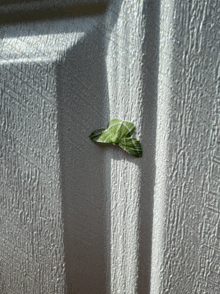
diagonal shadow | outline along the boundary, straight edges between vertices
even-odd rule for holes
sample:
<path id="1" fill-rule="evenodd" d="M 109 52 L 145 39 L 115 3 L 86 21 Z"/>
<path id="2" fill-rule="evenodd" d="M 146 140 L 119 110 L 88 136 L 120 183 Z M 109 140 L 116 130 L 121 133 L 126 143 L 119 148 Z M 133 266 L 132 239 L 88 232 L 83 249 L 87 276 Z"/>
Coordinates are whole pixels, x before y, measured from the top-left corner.
<path id="1" fill-rule="evenodd" d="M 90 133 L 101 126 L 106 126 L 106 107 L 108 98 L 105 63 L 105 47 L 104 32 L 101 25 L 91 30 L 88 35 L 74 46 L 69 48 L 57 67 L 57 90 L 59 121 L 58 119 L 62 188 L 64 233 L 64 241 L 67 293 L 96 293 L 104 294 L 107 290 L 106 271 L 107 267 L 106 248 L 106 225 L 105 168 L 103 148 L 93 143 L 89 138 Z"/>
<path id="2" fill-rule="evenodd" d="M 93 30 L 82 40 L 67 51 L 57 67 L 57 89 L 59 120 L 58 125 L 59 131 L 63 208 L 65 261 L 67 293 L 107 293 L 110 265 L 109 239 L 107 230 L 111 230 L 108 208 L 108 200 L 106 194 L 106 163 L 105 154 L 111 146 L 102 147 L 91 142 L 88 136 L 95 128 L 105 127 L 109 119 L 109 103 L 105 59 L 109 41 L 102 25 L 105 21 L 104 16 L 98 27 Z M 141 171 L 141 184 L 139 209 L 139 245 L 137 293 L 150 293 L 151 259 L 153 212 L 153 199 L 155 176 L 155 150 L 156 128 L 157 92 L 158 62 L 160 0 L 154 2 L 146 1 L 145 6 L 145 15 L 147 22 L 147 29 L 142 49 L 145 55 L 143 67 L 144 86 L 143 91 L 143 111 L 144 115 L 142 125 L 144 157 L 138 165 Z M 117 15 L 107 20 L 110 33 L 117 20 Z M 117 2 L 119 12 L 123 0 Z M 132 160 L 128 155 L 127 160 Z"/>
<path id="3" fill-rule="evenodd" d="M 106 1 L 91 2 L 83 3 L 82 1 L 77 3 L 72 3 L 70 2 L 65 5 L 55 5 L 43 3 L 39 2 L 25 1 L 12 1 L 8 2 L 8 1 L 4 4 L 21 4 L 20 6 L 10 6 L 6 5 L 6 6 L 0 9 L 0 25 L 13 24 L 22 22 L 23 23 L 28 22 L 32 22 L 42 20 L 46 20 L 61 19 L 65 18 L 86 16 L 97 15 L 105 13 L 108 5 Z M 4 1 L 0 4 L 3 5 Z"/>
<path id="4" fill-rule="evenodd" d="M 152 237 L 153 215 L 154 196 L 155 174 L 155 163 L 156 141 L 157 109 L 157 98 L 159 59 L 159 45 L 160 41 L 159 37 L 160 27 L 159 29 L 160 9 L 160 0 L 152 1 L 149 0 L 144 3 L 144 9 L 146 24 L 146 33 L 142 48 L 142 51 L 144 55 L 144 62 L 142 67 L 142 71 L 144 79 L 143 84 L 143 108 L 144 118 L 142 128 L 143 148 L 144 155 L 141 167 L 141 181 L 139 211 L 139 252 L 137 293 L 150 293 L 151 267 Z"/>
<path id="5" fill-rule="evenodd" d="M 151 267 L 152 234 L 154 193 L 155 175 L 155 155 L 156 145 L 157 103 L 157 96 L 158 74 L 159 62 L 158 58 L 159 52 L 159 29 L 160 7 L 160 0 L 153 1 L 149 0 L 144 2 L 144 12 L 146 34 L 142 44 L 142 53 L 144 57 L 144 62 L 142 66 L 143 82 L 143 88 L 142 90 L 143 100 L 142 136 L 143 158 L 135 161 L 140 170 L 141 180 L 139 210 L 138 245 L 139 245 L 138 260 L 137 293 L 150 293 Z M 123 1 L 115 1 L 115 11 L 119 11 Z M 110 20 L 110 26 L 112 31 L 116 21 L 113 22 L 114 17 Z M 108 175 L 107 181 L 111 182 L 111 171 L 108 171 Z M 130 156 L 126 156 L 126 160 L 134 162 L 133 158 Z M 108 226 L 109 233 L 111 230 L 111 223 L 109 219 Z M 108 265 L 110 268 L 110 251 L 108 254 L 109 261 Z M 115 16 L 115 12 L 111 15 Z"/>
<path id="6" fill-rule="evenodd" d="M 98 27 L 91 30 L 87 36 L 68 50 L 57 65 L 56 71 L 57 77 L 58 121 L 63 207 L 64 233 L 64 244 L 65 252 L 67 293 L 107 293 L 106 273 L 109 269 L 109 257 L 105 254 L 110 241 L 106 239 L 106 203 L 105 150 L 101 147 L 92 143 L 88 137 L 91 132 L 101 126 L 105 126 L 109 119 L 108 104 L 107 72 L 105 66 L 106 49 L 108 45 L 108 40 L 105 35 L 105 31 L 101 22 Z M 160 0 L 154 2 L 146 1 L 146 19 L 150 19 L 143 47 L 145 54 L 145 62 L 143 66 L 144 84 L 143 94 L 145 98 L 143 106 L 144 119 L 142 128 L 144 133 L 143 139 L 144 155 L 141 165 L 141 189 L 140 208 L 138 293 L 150 293 L 150 275 L 153 209 L 153 192 L 155 177 L 155 146 L 156 126 L 158 59 L 159 37 L 159 14 Z M 109 20 L 108 27 L 111 32 L 117 20 L 117 16 Z M 123 0 L 119 0 L 117 4 L 119 9 Z M 106 146 L 106 151 L 110 148 Z"/>

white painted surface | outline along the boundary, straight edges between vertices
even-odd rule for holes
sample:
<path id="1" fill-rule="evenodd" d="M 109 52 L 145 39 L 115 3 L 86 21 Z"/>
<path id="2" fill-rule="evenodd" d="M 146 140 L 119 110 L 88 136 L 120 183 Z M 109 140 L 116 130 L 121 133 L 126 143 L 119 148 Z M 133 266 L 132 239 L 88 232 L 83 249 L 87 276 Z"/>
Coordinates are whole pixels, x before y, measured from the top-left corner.
<path id="1" fill-rule="evenodd" d="M 2 37 L 0 62 L 1 74 L 1 159 L 1 236 L 0 240 L 1 272 L 1 293 L 110 293 L 114 294 L 157 293 L 219 293 L 219 161 L 219 46 L 220 5 L 217 0 L 184 1 L 176 0 L 163 1 L 119 0 L 110 2 L 105 15 L 88 18 L 80 18 L 61 21 L 48 21 L 0 28 Z M 88 137 L 95 128 L 105 127 L 110 119 L 115 117 L 132 121 L 137 127 L 136 137 L 143 143 L 143 158 L 137 159 L 112 146 L 102 147 L 91 142 Z"/>
<path id="2" fill-rule="evenodd" d="M 94 292 L 99 289 L 101 294 L 105 292 L 105 272 L 106 268 L 103 264 L 105 260 L 104 250 L 106 246 L 105 235 L 104 209 L 102 209 L 103 195 L 102 171 L 103 165 L 101 159 L 95 157 L 98 147 L 91 144 L 88 136 L 90 131 L 101 121 L 98 110 L 102 113 L 102 93 L 100 89 L 101 79 L 101 71 L 96 68 L 101 64 L 96 61 L 96 67 L 93 60 L 101 60 L 97 42 L 97 31 L 93 32 L 98 23 L 97 17 L 92 18 L 25 24 L 1 28 L 3 38 L 1 50 L 1 125 L 2 129 L 1 138 L 1 244 L 1 293 L 65 293 L 65 289 L 71 293 L 88 290 Z"/>
<path id="3" fill-rule="evenodd" d="M 156 65 L 157 57 L 153 50 L 158 39 L 152 39 L 153 32 L 157 36 L 156 19 L 158 6 L 156 6 L 156 2 L 149 7 L 146 2 L 133 0 L 135 1 L 112 1 L 106 16 L 106 23 L 112 27 L 110 35 L 106 29 L 106 34 L 109 40 L 106 57 L 108 92 L 109 106 L 108 110 L 109 118 L 118 118 L 134 122 L 137 129 L 135 136 L 143 143 L 143 158 L 137 159 L 123 152 L 119 149 L 110 149 L 106 155 L 106 160 L 108 192 L 108 203 L 107 208 L 109 231 L 109 253 L 110 257 L 109 266 L 110 270 L 108 281 L 110 285 L 109 293 L 140 293 L 149 292 L 150 276 L 150 264 L 152 212 L 152 201 L 154 180 L 154 163 L 151 157 L 154 145 L 154 135 L 152 131 L 155 130 L 156 87 L 152 90 L 152 86 L 155 82 Z M 147 20 L 148 16 L 152 19 L 147 28 Z M 146 94 L 146 87 L 152 82 Z M 148 50 L 146 46 L 152 46 Z M 150 55 L 151 60 L 145 51 Z"/>
<path id="4" fill-rule="evenodd" d="M 219 1 L 161 1 L 160 44 L 158 87 L 158 107 L 156 153 L 156 176 L 153 229 L 152 258 L 152 276 L 151 293 L 219 293 L 219 269 L 220 265 L 219 252 L 219 149 L 219 60 L 220 5 Z"/>
<path id="5" fill-rule="evenodd" d="M 161 1 L 160 24 L 160 35 L 159 58 L 158 86 L 157 109 L 156 149 L 155 159 L 156 169 L 154 195 L 153 220 L 152 245 L 151 279 L 151 293 L 154 294 L 160 293 L 161 281 L 161 267 L 163 266 L 164 250 L 164 226 L 166 222 L 166 201 L 165 192 L 167 188 L 167 172 L 169 140 L 169 129 L 170 119 L 171 91 L 170 84 L 171 86 L 172 76 L 170 71 L 172 60 L 172 54 L 171 54 L 173 47 L 172 39 L 173 29 L 173 4 L 171 0 L 169 4 L 167 1 Z"/>

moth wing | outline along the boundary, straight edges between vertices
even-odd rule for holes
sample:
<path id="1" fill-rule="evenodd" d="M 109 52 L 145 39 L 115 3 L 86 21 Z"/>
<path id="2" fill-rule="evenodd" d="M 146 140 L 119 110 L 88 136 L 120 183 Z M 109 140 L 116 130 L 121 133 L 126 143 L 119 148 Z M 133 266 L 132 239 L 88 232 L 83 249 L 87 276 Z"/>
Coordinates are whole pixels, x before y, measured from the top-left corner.
<path id="1" fill-rule="evenodd" d="M 123 121 L 119 119 L 113 119 L 109 121 L 107 130 L 103 128 L 95 131 L 88 137 L 94 141 L 104 143 L 110 143 L 117 144 L 121 142 L 122 138 L 127 138 L 131 139 L 131 136 L 135 130 L 135 127 L 133 123 L 125 121 Z"/>
<path id="2" fill-rule="evenodd" d="M 120 130 L 122 134 L 122 137 L 131 137 L 131 136 L 134 132 L 135 131 L 135 127 L 133 123 L 127 121 L 123 121 L 122 125 Z"/>
<path id="3" fill-rule="evenodd" d="M 93 131 L 89 137 L 90 139 L 97 142 L 100 137 L 102 134 L 106 129 L 104 128 L 100 128 L 102 129 L 98 129 L 94 131 Z"/>
<path id="4" fill-rule="evenodd" d="M 112 143 L 113 141 L 113 139 L 114 135 L 113 130 L 108 129 L 104 131 L 98 139 L 97 142 L 104 143 Z"/>
<path id="5" fill-rule="evenodd" d="M 114 143 L 120 127 L 122 122 L 122 121 L 118 119 L 114 119 L 109 122 L 108 127 L 107 129 L 99 129 L 93 132 L 90 136 L 91 139 L 97 142 L 104 143 Z"/>
<path id="6" fill-rule="evenodd" d="M 122 120 L 117 119 L 113 119 L 109 122 L 108 127 L 108 128 L 105 133 L 107 134 L 103 134 L 103 139 L 106 141 L 104 142 L 113 143 L 119 142 L 118 138 L 120 134 L 120 129 L 123 122 Z"/>
<path id="7" fill-rule="evenodd" d="M 113 119 L 109 122 L 108 127 L 109 131 L 111 131 L 115 136 L 116 137 L 118 142 L 124 137 L 131 137 L 131 136 L 134 132 L 135 131 L 135 127 L 133 123 L 127 121 L 123 121 L 119 119 Z"/>
<path id="8" fill-rule="evenodd" d="M 114 125 L 115 125 L 119 124 L 123 121 L 119 119 L 113 119 L 109 121 L 107 128 L 108 128 Z"/>
<path id="9" fill-rule="evenodd" d="M 127 152 L 136 157 L 142 157 L 142 148 L 141 144 L 137 139 L 133 138 L 129 138 L 125 137 L 127 138 L 122 138 L 119 144 L 120 147 L 122 148 Z"/>
<path id="10" fill-rule="evenodd" d="M 135 129 L 135 127 L 133 123 L 125 121 L 121 121 L 119 124 L 119 126 L 117 130 L 117 141 L 120 142 L 122 138 L 130 138 L 133 133 L 134 133 Z"/>

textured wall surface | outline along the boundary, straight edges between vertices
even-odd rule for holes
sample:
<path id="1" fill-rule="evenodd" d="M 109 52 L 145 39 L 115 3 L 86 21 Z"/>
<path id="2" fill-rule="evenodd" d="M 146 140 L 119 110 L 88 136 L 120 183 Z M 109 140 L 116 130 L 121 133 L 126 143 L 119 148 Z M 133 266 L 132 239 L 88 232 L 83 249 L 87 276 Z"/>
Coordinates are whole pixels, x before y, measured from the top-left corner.
<path id="1" fill-rule="evenodd" d="M 109 149 L 106 155 L 106 165 L 107 175 L 106 182 L 108 186 L 107 194 L 108 198 L 107 208 L 108 224 L 108 233 L 109 267 L 110 271 L 108 281 L 110 286 L 109 293 L 149 293 L 150 281 L 151 247 L 152 207 L 154 176 L 154 159 L 156 124 L 157 65 L 158 25 L 159 2 L 128 0 L 130 1 L 112 1 L 106 16 L 106 24 L 113 26 L 110 35 L 106 29 L 106 37 L 110 38 L 107 48 L 106 60 L 109 104 L 108 109 L 109 118 L 115 117 L 134 122 L 137 129 L 136 136 L 141 141 L 143 148 L 143 158 L 137 159 L 116 148 Z"/>
<path id="2" fill-rule="evenodd" d="M 1 28 L 2 40 L 0 67 L 1 67 L 1 235 L 0 241 L 1 269 L 1 293 L 64 293 L 66 282 L 70 293 L 76 293 L 80 291 L 105 292 L 105 269 L 104 263 L 105 235 L 105 222 L 103 216 L 106 210 L 102 208 L 104 201 L 102 167 L 102 154 L 94 154 L 98 148 L 92 145 L 88 147 L 90 130 L 103 122 L 98 112 L 102 113 L 102 93 L 100 85 L 103 85 L 101 67 L 102 61 L 97 36 L 99 31 L 92 29 L 97 26 L 97 17 L 93 18 L 25 24 Z"/>
<path id="3" fill-rule="evenodd" d="M 220 2 L 215 0 L 205 1 L 167 1 L 161 1 L 160 53 L 159 58 L 158 93 L 158 107 L 156 153 L 156 177 L 154 209 L 152 275 L 152 293 L 206 293 L 215 294 L 219 293 L 220 246 L 219 223 L 219 163 L 219 95 L 220 29 Z"/>
<path id="4" fill-rule="evenodd" d="M 32 22 L 0 27 L 0 93 L 1 97 L 0 170 L 0 290 L 2 294 L 56 293 L 133 294 L 219 293 L 220 254 L 219 181 L 220 148 L 219 127 L 220 59 L 219 50 L 220 5 L 217 0 L 196 0 L 192 1 L 170 0 L 111 0 L 104 15 Z M 94 144 L 88 137 L 93 130 L 106 126 L 109 120 L 116 117 L 134 122 L 137 128 L 136 137 L 141 141 L 143 148 L 143 158 L 134 158 L 117 147 Z"/>
<path id="5" fill-rule="evenodd" d="M 3 47 L 0 64 L 1 72 L 1 187 L 1 233 L 0 244 L 1 266 L 1 293 L 63 293 L 64 279 L 64 257 L 61 200 L 61 194 L 59 173 L 59 150 L 57 128 L 57 119 L 55 67 L 49 58 L 45 62 L 39 57 L 38 61 L 24 57 L 26 48 L 28 50 L 28 39 L 9 38 L 3 43 Z M 33 49 L 34 44 L 30 44 Z"/>

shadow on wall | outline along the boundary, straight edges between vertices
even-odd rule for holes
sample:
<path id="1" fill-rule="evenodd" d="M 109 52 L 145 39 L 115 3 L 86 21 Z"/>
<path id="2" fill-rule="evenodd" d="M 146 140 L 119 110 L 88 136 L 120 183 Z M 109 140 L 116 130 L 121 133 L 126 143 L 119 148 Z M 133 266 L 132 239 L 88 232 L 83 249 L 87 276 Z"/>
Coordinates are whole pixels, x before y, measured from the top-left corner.
<path id="1" fill-rule="evenodd" d="M 64 231 L 64 245 L 65 253 L 67 293 L 80 293 L 103 294 L 107 292 L 107 273 L 110 269 L 108 250 L 107 229 L 106 200 L 106 167 L 105 154 L 109 147 L 104 148 L 93 143 L 89 138 L 90 133 L 97 128 L 106 126 L 109 119 L 109 103 L 107 81 L 107 73 L 105 59 L 109 40 L 106 36 L 106 32 L 103 26 L 105 20 L 104 16 L 100 16 L 100 24 L 89 32 L 82 40 L 66 51 L 65 55 L 57 65 L 58 126 L 60 152 L 62 191 Z M 148 24 L 143 49 L 145 53 L 145 61 L 143 68 L 144 87 L 143 92 L 144 101 L 143 106 L 142 144 L 144 157 L 139 161 L 141 172 L 141 184 L 139 240 L 139 262 L 138 293 L 149 293 L 150 285 L 151 241 L 153 202 L 153 193 L 155 173 L 155 162 L 156 107 L 158 64 L 159 30 L 159 0 L 157 1 L 146 1 L 146 17 Z M 119 0 L 115 2 L 114 10 L 108 19 L 108 33 L 112 30 L 117 20 L 117 11 L 119 11 L 123 0 Z M 53 32 L 60 34 L 65 32 L 64 26 Z M 45 31 L 36 31 L 36 34 L 50 34 L 45 27 Z M 20 35 L 29 34 L 21 26 Z"/>
<path id="2" fill-rule="evenodd" d="M 107 201 L 106 190 L 106 167 L 105 154 L 110 146 L 103 147 L 93 143 L 89 138 L 90 133 L 97 128 L 105 127 L 109 120 L 109 104 L 107 80 L 107 73 L 105 59 L 109 41 L 103 26 L 105 20 L 104 16 L 98 27 L 94 27 L 86 37 L 66 52 L 65 56 L 57 66 L 57 89 L 59 120 L 58 122 L 60 151 L 63 207 L 64 239 L 67 293 L 81 293 L 102 294 L 107 293 L 108 282 L 107 273 L 110 269 L 109 242 L 107 234 L 108 211 L 106 212 Z M 158 62 L 160 0 L 152 2 L 146 0 L 145 8 L 147 25 L 146 34 L 142 49 L 145 55 L 143 67 L 143 77 L 144 81 L 143 98 L 142 144 L 144 157 L 138 162 L 141 172 L 141 188 L 139 222 L 139 245 L 138 268 L 137 293 L 150 293 L 150 283 L 153 207 L 153 198 L 155 175 L 155 157 L 157 90 Z M 108 19 L 108 31 L 112 30 L 117 20 L 117 14 L 113 12 Z M 123 0 L 115 2 L 115 7 L 119 12 Z"/>
<path id="3" fill-rule="evenodd" d="M 153 1 L 151 0 L 146 0 L 143 5 L 143 9 L 145 34 L 142 46 L 143 59 L 142 72 L 143 84 L 142 93 L 143 97 L 142 112 L 141 141 L 143 150 L 143 158 L 135 160 L 135 162 L 131 156 L 126 156 L 126 160 L 133 162 L 140 168 L 141 180 L 139 206 L 139 212 L 138 243 L 138 266 L 137 289 L 137 294 L 150 293 L 151 267 L 152 236 L 153 214 L 153 204 L 155 177 L 155 161 L 156 139 L 157 109 L 158 67 L 159 69 L 159 34 L 160 30 L 159 26 L 160 10 L 160 0 Z M 115 8 L 111 15 L 108 10 L 109 16 L 108 21 L 112 30 L 116 21 L 114 23 L 115 16 L 120 10 L 123 1 L 112 1 L 109 9 Z M 109 222 L 108 226 L 110 231 L 111 224 Z M 107 181 L 112 182 L 109 177 Z M 111 171 L 108 176 L 111 177 Z M 109 47 L 107 43 L 106 48 Z"/>
<path id="4" fill-rule="evenodd" d="M 39 1 L 33 2 L 33 0 L 5 0 L 0 2 L 0 6 L 5 5 L 5 7 L 1 7 L 0 12 L 0 25 L 9 24 L 13 24 L 21 22 L 30 22 L 44 20 L 60 19 L 65 18 L 85 16 L 89 16 L 97 14 L 101 14 L 105 12 L 107 7 L 107 1 L 99 1 L 95 3 L 93 1 L 89 1 L 86 3 L 82 3 L 82 0 L 72 4 L 67 2 L 65 6 L 62 5 L 62 0 L 60 5 L 56 5 L 49 3 Z M 14 4 L 17 6 L 10 6 L 10 4 Z"/>
<path id="5" fill-rule="evenodd" d="M 108 97 L 107 80 L 105 64 L 106 38 L 102 20 L 99 26 L 93 28 L 87 36 L 66 52 L 65 56 L 57 67 L 57 90 L 59 119 L 58 119 L 61 171 L 64 230 L 64 241 L 67 293 L 107 293 L 107 283 L 106 276 L 108 271 L 106 250 L 107 246 L 106 229 L 106 175 L 104 158 L 105 154 L 104 149 L 90 140 L 89 136 L 92 131 L 100 127 L 105 127 L 108 120 Z"/>
<path id="6" fill-rule="evenodd" d="M 157 114 L 158 74 L 159 66 L 159 45 L 160 41 L 159 36 L 160 30 L 159 26 L 160 12 L 160 0 L 153 1 L 149 0 L 144 2 L 145 26 L 146 31 L 145 38 L 142 47 L 142 51 L 144 55 L 144 61 L 142 66 L 143 82 L 143 110 L 142 133 L 143 159 L 140 166 L 141 172 L 141 186 L 140 193 L 139 216 L 139 247 L 138 270 L 137 294 L 150 293 L 151 269 L 152 236 L 153 216 L 154 195 L 155 175 L 155 162 L 156 140 Z"/>

